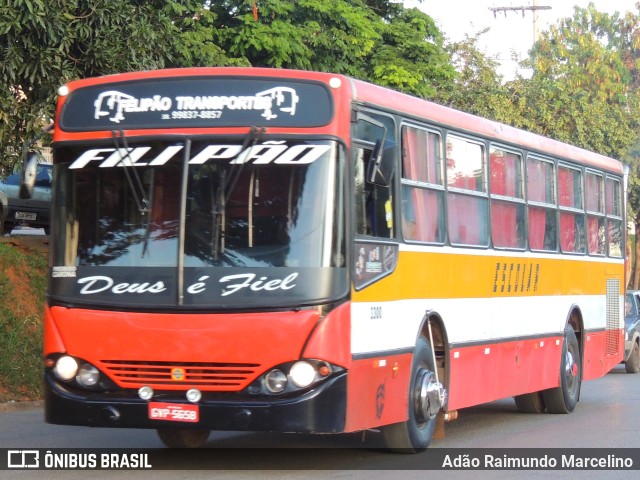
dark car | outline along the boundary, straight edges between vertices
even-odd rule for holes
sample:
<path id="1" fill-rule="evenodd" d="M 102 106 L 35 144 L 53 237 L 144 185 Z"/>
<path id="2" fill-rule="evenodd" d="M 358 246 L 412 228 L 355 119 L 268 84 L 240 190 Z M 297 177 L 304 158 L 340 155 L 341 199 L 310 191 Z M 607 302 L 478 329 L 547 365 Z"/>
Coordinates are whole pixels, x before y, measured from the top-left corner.
<path id="1" fill-rule="evenodd" d="M 624 360 L 625 368 L 628 373 L 637 373 L 640 369 L 640 291 L 627 291 L 625 297 L 625 347 Z"/>
<path id="2" fill-rule="evenodd" d="M 18 225 L 26 225 L 38 228 L 43 228 L 46 234 L 49 234 L 50 218 L 52 163 L 38 163 L 36 171 L 36 179 L 31 198 L 27 199 L 20 198 L 20 189 L 23 176 L 19 173 L 10 174 L 4 181 L 0 182 L 0 201 L 2 205 L 0 213 L 0 233 L 10 233 L 13 228 Z"/>

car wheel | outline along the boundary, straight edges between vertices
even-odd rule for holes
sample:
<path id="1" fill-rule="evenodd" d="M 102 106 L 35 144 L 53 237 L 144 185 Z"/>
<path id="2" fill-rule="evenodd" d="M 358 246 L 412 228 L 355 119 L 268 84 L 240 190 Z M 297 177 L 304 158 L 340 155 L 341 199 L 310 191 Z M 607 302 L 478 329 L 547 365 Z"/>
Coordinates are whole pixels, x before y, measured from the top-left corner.
<path id="1" fill-rule="evenodd" d="M 631 353 L 629 357 L 625 363 L 625 369 L 627 373 L 637 373 L 640 369 L 640 344 L 636 341 L 633 345 Z"/>

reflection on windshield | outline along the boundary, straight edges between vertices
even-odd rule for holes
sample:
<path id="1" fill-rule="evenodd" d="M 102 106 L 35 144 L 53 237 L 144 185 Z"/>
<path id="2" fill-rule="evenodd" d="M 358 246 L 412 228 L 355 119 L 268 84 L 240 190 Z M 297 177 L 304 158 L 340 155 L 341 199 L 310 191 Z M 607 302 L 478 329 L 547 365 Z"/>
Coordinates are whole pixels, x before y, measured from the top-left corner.
<path id="1" fill-rule="evenodd" d="M 77 265 L 142 266 L 172 266 L 176 264 L 178 251 L 180 164 L 165 165 L 162 169 L 144 169 L 140 177 L 150 204 L 147 210 L 141 210 L 135 200 L 135 195 L 126 177 L 124 168 L 81 170 L 74 174 L 76 199 L 73 211 L 78 228 Z"/>
<path id="2" fill-rule="evenodd" d="M 57 164 L 59 179 L 55 195 L 57 240 L 54 251 L 54 265 L 138 267 L 178 267 L 181 248 L 185 267 L 321 267 L 344 266 L 344 248 L 342 206 L 337 200 L 339 168 L 336 163 L 336 144 L 329 142 L 284 143 L 261 144 L 244 157 L 210 158 L 204 156 L 221 149 L 212 147 L 210 142 L 195 142 L 189 151 L 190 159 L 204 159 L 188 166 L 188 178 L 183 182 L 182 153 L 155 166 L 148 164 L 168 149 L 167 144 L 158 142 L 149 148 L 131 146 L 140 166 L 124 167 L 111 165 L 108 159 L 112 149 L 64 149 L 59 152 L 60 159 L 72 163 L 85 154 L 72 170 Z M 136 205 L 136 194 L 126 176 L 127 169 L 136 169 L 149 208 L 142 210 Z M 180 214 L 183 203 L 181 190 L 183 183 L 187 186 L 184 219 Z M 179 241 L 182 227 L 185 241 Z M 243 158 L 234 164 L 233 158 Z"/>
<path id="3" fill-rule="evenodd" d="M 268 266 L 281 267 L 322 266 L 322 244 L 326 226 L 324 221 L 325 209 L 332 192 L 328 192 L 325 187 L 330 163 L 325 161 L 304 166 L 278 165 L 247 165 L 242 168 L 224 206 L 220 205 L 224 198 L 222 191 L 225 180 L 232 174 L 227 166 L 219 163 L 191 166 L 186 221 L 185 266 Z"/>

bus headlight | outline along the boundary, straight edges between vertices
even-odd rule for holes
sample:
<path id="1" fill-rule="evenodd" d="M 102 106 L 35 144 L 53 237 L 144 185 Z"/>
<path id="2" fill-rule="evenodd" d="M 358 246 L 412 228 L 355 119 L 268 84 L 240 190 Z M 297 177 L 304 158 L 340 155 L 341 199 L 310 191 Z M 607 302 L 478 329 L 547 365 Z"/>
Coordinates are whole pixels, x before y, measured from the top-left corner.
<path id="1" fill-rule="evenodd" d="M 287 377 L 281 370 L 275 369 L 266 375 L 265 380 L 265 385 L 268 390 L 272 393 L 278 393 L 282 392 L 286 389 L 288 381 Z"/>
<path id="2" fill-rule="evenodd" d="M 299 361 L 294 364 L 291 368 L 289 375 L 291 380 L 293 384 L 300 388 L 304 388 L 310 385 L 315 380 L 316 376 L 316 371 L 314 367 L 309 363 L 304 361 Z"/>
<path id="3" fill-rule="evenodd" d="M 54 373 L 57 378 L 61 380 L 66 382 L 71 380 L 77 375 L 78 371 L 78 365 L 76 361 L 72 356 L 64 355 L 57 360 L 54 367 Z"/>
<path id="4" fill-rule="evenodd" d="M 97 384 L 99 380 L 100 374 L 98 369 L 92 365 L 85 363 L 80 368 L 76 377 L 76 381 L 81 385 L 87 387 L 91 387 Z"/>

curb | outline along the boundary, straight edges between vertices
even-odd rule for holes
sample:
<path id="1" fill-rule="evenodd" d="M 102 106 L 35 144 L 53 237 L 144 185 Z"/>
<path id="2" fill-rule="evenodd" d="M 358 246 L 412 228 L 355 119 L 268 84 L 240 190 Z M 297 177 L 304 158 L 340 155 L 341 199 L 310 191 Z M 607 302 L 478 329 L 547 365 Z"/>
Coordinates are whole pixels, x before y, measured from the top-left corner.
<path id="1" fill-rule="evenodd" d="M 34 401 L 16 402 L 15 401 L 4 403 L 0 403 L 0 413 L 8 413 L 22 411 L 34 410 L 43 408 L 45 402 L 38 400 Z"/>

